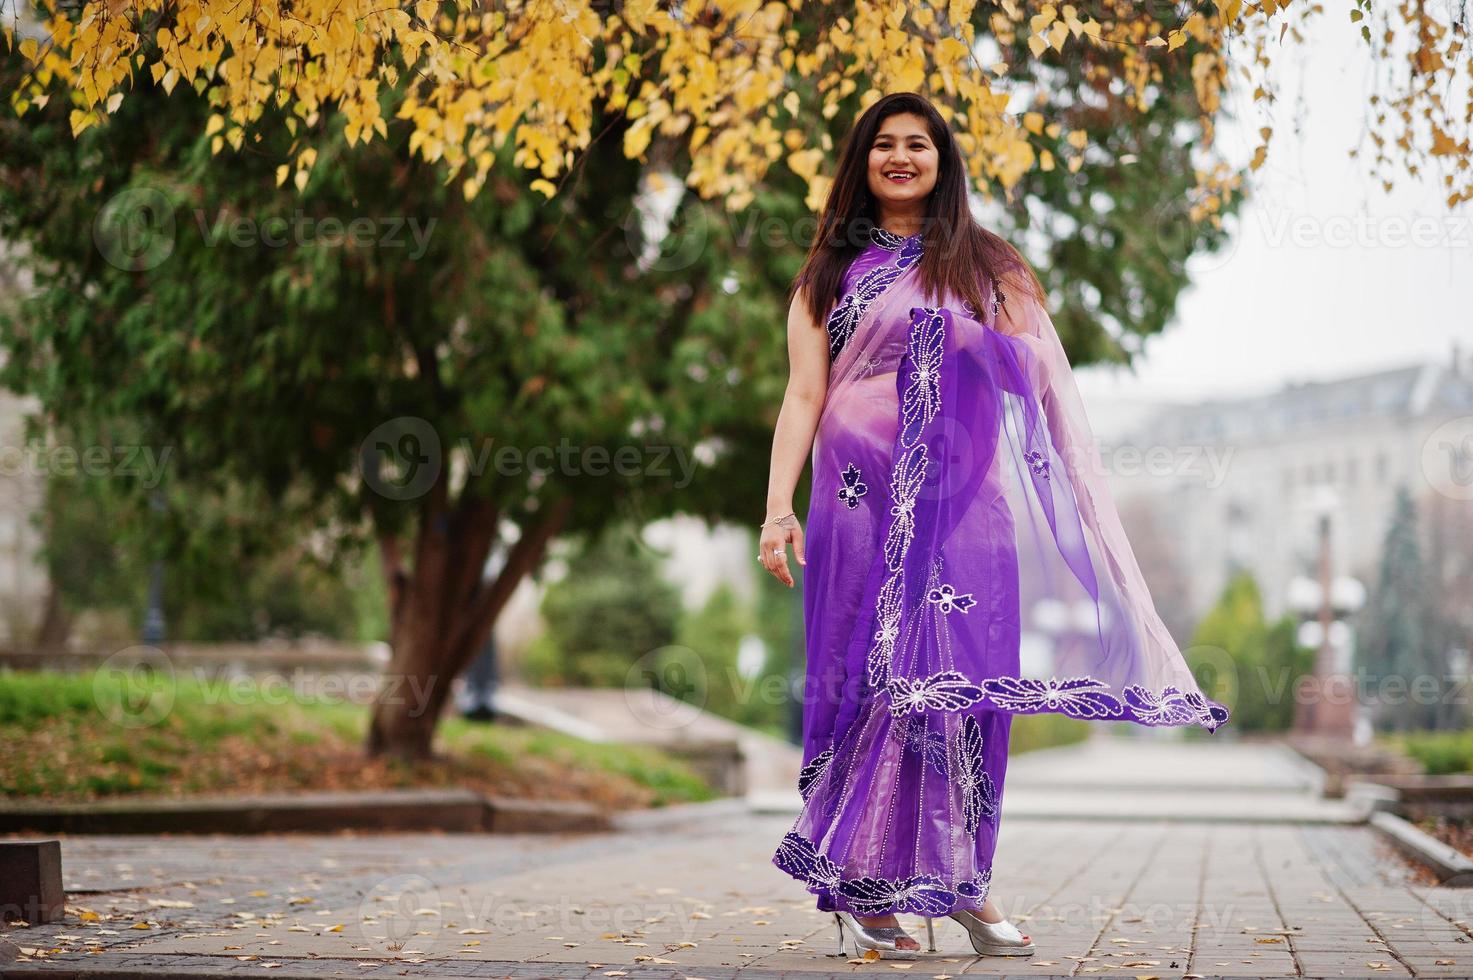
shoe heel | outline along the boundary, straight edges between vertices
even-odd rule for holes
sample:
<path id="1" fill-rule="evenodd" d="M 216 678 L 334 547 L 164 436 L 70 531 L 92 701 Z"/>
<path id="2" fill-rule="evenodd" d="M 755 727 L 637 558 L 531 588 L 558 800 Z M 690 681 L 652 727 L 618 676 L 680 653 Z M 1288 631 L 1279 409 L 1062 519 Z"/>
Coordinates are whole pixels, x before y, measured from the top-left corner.
<path id="1" fill-rule="evenodd" d="M 932 917 L 926 916 L 924 919 L 926 928 L 928 943 L 927 952 L 938 952 L 937 948 L 935 944 L 933 922 Z"/>
<path id="2" fill-rule="evenodd" d="M 900 949 L 896 943 L 896 935 L 905 936 L 904 930 L 899 927 L 877 927 L 867 928 L 858 922 L 852 913 L 835 911 L 834 915 L 839 924 L 842 950 L 843 946 L 842 936 L 846 931 L 852 940 L 854 958 L 863 958 L 867 951 L 873 949 L 883 958 L 905 960 L 919 959 L 920 949 Z"/>
<path id="3" fill-rule="evenodd" d="M 845 944 L 845 932 L 842 919 L 837 912 L 833 913 L 836 926 L 838 930 L 838 947 L 837 952 L 831 952 L 825 955 L 832 957 L 843 957 L 846 955 Z"/>

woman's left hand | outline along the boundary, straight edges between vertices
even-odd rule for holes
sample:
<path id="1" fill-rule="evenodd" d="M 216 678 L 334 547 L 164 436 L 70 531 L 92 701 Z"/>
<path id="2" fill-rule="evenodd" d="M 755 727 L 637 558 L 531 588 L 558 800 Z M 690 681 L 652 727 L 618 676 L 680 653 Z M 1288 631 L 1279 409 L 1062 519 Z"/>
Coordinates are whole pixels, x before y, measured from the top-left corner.
<path id="1" fill-rule="evenodd" d="M 786 543 L 792 540 L 795 555 L 800 565 L 806 565 L 803 532 L 799 521 L 795 514 L 790 514 L 779 521 L 762 527 L 759 539 L 759 557 L 764 567 L 786 585 L 792 588 L 794 581 L 787 564 Z"/>

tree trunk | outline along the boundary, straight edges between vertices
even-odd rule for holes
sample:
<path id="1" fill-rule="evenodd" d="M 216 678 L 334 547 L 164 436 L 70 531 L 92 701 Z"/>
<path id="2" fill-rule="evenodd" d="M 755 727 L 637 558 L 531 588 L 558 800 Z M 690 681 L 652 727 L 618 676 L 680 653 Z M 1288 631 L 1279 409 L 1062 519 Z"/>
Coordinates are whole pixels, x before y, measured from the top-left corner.
<path id="1" fill-rule="evenodd" d="M 413 571 L 407 573 L 399 564 L 397 541 L 381 541 L 385 573 L 389 581 L 392 656 L 376 698 L 366 746 L 369 755 L 421 760 L 432 756 L 434 731 L 447 703 L 453 681 L 485 642 L 501 610 L 521 579 L 539 564 L 551 540 L 562 527 L 573 502 L 568 497 L 545 504 L 542 512 L 527 523 L 520 538 L 511 546 L 502 569 L 494 581 L 482 582 L 482 573 L 496 536 L 500 513 L 488 500 L 463 495 L 453 509 L 446 507 L 443 477 L 429 492 L 422 510 Z"/>
<path id="2" fill-rule="evenodd" d="M 35 645 L 38 651 L 62 650 L 65 646 L 71 629 L 71 620 L 62 607 L 58 586 L 53 579 L 48 585 L 42 621 L 39 626 L 35 638 Z"/>

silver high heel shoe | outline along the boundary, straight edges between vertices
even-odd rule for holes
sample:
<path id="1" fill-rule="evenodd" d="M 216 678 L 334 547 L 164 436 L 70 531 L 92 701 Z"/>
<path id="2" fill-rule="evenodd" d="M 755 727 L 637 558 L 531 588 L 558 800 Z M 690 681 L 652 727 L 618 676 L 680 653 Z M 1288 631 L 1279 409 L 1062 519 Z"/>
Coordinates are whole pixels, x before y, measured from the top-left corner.
<path id="1" fill-rule="evenodd" d="M 854 958 L 861 958 L 865 950 L 872 949 L 878 950 L 883 958 L 900 959 L 918 959 L 919 949 L 900 949 L 897 944 L 899 938 L 909 936 L 901 926 L 866 926 L 858 922 L 850 912 L 834 911 L 834 915 L 839 934 L 838 952 L 827 955 L 839 957 L 848 955 L 845 943 L 846 928 L 852 942 Z"/>
<path id="2" fill-rule="evenodd" d="M 1011 923 L 1006 919 L 991 923 L 982 920 L 974 910 L 962 909 L 947 915 L 962 924 L 966 929 L 975 951 L 980 955 L 1011 956 L 1023 956 L 1032 955 L 1037 947 Z M 928 916 L 926 923 L 930 951 L 935 951 L 934 934 L 931 920 Z"/>

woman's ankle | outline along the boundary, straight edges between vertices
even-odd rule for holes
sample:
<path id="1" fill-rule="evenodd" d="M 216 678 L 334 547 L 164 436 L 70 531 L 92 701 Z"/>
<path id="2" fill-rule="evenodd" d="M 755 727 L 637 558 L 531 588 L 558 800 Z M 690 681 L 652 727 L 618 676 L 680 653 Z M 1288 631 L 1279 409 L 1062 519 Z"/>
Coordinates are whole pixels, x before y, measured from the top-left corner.
<path id="1" fill-rule="evenodd" d="M 856 914 L 855 918 L 860 924 L 870 926 L 881 926 L 890 924 L 887 920 L 895 919 L 893 914 L 889 915 L 865 916 Z"/>

